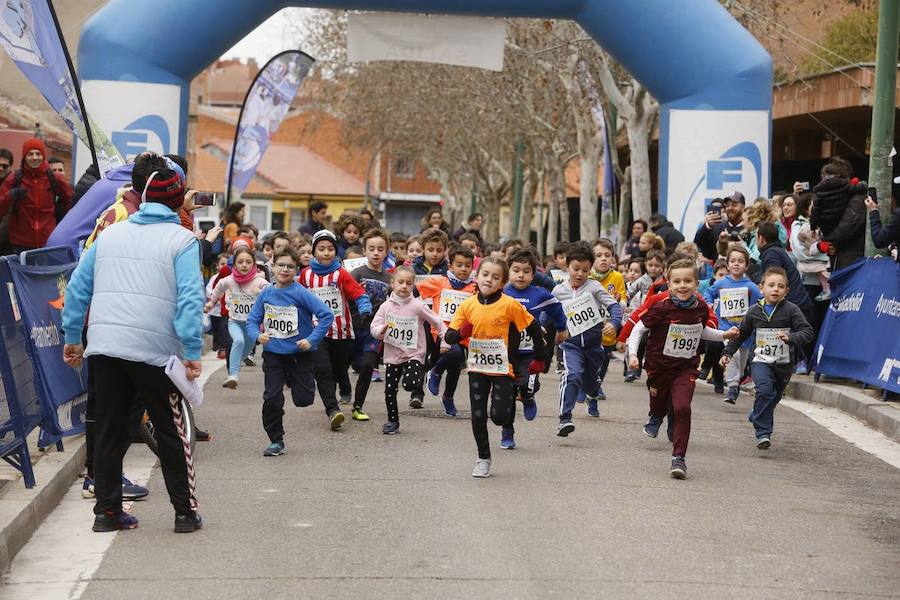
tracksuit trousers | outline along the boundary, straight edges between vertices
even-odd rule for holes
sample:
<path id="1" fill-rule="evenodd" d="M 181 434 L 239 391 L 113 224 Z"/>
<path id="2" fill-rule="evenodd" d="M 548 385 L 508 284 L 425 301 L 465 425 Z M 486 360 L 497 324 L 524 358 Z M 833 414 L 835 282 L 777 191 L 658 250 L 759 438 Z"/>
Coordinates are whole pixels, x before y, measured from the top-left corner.
<path id="1" fill-rule="evenodd" d="M 573 409 L 580 394 L 584 394 L 584 397 L 595 397 L 598 391 L 598 375 L 604 362 L 608 360 L 606 350 L 599 344 L 595 347 L 584 347 L 567 341 L 560 345 L 563 355 L 564 372 L 560 380 L 560 401 L 559 410 L 560 422 L 571 421 Z"/>
<path id="2" fill-rule="evenodd" d="M 335 412 L 340 410 L 336 395 L 336 387 L 342 373 L 346 375 L 350 362 L 354 339 L 338 340 L 324 338 L 313 355 L 313 365 L 316 385 L 325 407 L 326 413 L 329 417 Z"/>
<path id="3" fill-rule="evenodd" d="M 691 424 L 691 402 L 693 398 L 697 373 L 696 369 L 690 369 L 675 373 L 667 372 L 648 373 L 647 383 L 650 399 L 650 414 L 661 419 L 668 415 L 670 420 L 674 420 L 673 427 L 673 456 L 685 457 L 688 446 Z"/>
<path id="4" fill-rule="evenodd" d="M 263 351 L 263 362 L 264 386 L 262 414 L 263 426 L 271 442 L 283 441 L 284 433 L 283 423 L 284 409 L 284 385 L 290 387 L 293 404 L 298 407 L 310 406 L 314 403 L 316 384 L 313 372 L 314 368 L 309 351 L 292 354 L 280 354 Z"/>

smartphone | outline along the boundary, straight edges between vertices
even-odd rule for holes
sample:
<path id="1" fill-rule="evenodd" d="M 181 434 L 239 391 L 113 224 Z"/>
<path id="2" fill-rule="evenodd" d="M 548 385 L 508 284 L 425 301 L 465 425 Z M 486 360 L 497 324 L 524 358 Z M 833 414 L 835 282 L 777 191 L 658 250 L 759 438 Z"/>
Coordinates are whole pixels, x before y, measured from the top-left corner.
<path id="1" fill-rule="evenodd" d="M 800 182 L 801 189 L 805 191 L 809 191 L 810 189 L 810 184 L 809 180 L 804 182 Z"/>
<path id="2" fill-rule="evenodd" d="M 869 197 L 871 197 L 873 201 L 877 203 L 878 201 L 877 195 L 877 191 L 875 187 L 868 187 L 868 193 Z"/>
<path id="3" fill-rule="evenodd" d="M 216 201 L 216 194 L 212 192 L 197 192 L 193 197 L 193 204 L 199 206 L 211 206 L 215 205 Z"/>

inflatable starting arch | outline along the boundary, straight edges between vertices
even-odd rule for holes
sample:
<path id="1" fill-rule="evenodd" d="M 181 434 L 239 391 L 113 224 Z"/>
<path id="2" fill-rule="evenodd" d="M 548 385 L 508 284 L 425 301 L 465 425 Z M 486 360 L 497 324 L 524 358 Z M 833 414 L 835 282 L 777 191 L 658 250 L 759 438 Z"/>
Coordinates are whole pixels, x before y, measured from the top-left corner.
<path id="1" fill-rule="evenodd" d="M 749 199 L 768 194 L 771 135 L 772 62 L 763 47 L 715 0 L 341 0 L 157 0 L 153 2 L 110 0 L 83 28 L 77 57 L 86 106 L 94 119 L 104 127 L 125 157 L 147 150 L 185 153 L 190 80 L 264 20 L 284 7 L 301 5 L 323 8 L 502 17 L 574 19 L 660 101 L 661 109 L 659 174 L 660 208 L 683 232 L 692 233 L 702 219 L 706 200 L 738 189 Z M 84 167 L 85 148 L 81 148 L 79 165 Z"/>

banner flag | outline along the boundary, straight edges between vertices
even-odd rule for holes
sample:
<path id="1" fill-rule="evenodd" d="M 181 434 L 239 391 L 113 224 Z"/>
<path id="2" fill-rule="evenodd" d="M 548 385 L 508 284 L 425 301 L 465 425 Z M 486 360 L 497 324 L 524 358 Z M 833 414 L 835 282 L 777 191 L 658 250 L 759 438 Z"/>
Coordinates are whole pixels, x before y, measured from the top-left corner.
<path id="1" fill-rule="evenodd" d="M 831 274 L 832 299 L 816 345 L 817 373 L 854 379 L 876 387 L 900 393 L 900 264 L 887 259 L 869 259 L 860 261 Z"/>
<path id="2" fill-rule="evenodd" d="M 84 432 L 84 416 L 86 405 L 86 388 L 87 370 L 85 366 L 77 371 L 67 366 L 62 360 L 64 337 L 62 327 L 62 311 L 66 285 L 78 263 L 48 266 L 23 265 L 11 260 L 10 265 L 16 295 L 34 368 L 41 406 L 42 428 L 39 444 L 43 446 L 51 445 L 62 436 Z"/>
<path id="3" fill-rule="evenodd" d="M 291 50 L 276 55 L 259 72 L 249 88 L 242 107 L 226 177 L 226 205 L 230 202 L 232 193 L 242 194 L 253 178 L 272 137 L 285 117 L 303 81 L 314 63 L 314 59 L 301 51 Z"/>
<path id="4" fill-rule="evenodd" d="M 19 0 L 15 2 L 7 2 L 0 16 L 0 44 L 22 72 L 36 87 L 77 137 L 90 148 L 101 174 L 125 163 L 118 151 L 105 134 L 91 119 L 87 119 L 79 85 L 50 0 Z"/>
<path id="5" fill-rule="evenodd" d="M 347 53 L 349 62 L 380 61 L 412 61 L 472 67 L 496 71 L 503 71 L 506 31 L 506 24 L 503 19 L 451 16 L 427 16 L 394 14 L 350 13 L 348 20 L 348 40 Z"/>

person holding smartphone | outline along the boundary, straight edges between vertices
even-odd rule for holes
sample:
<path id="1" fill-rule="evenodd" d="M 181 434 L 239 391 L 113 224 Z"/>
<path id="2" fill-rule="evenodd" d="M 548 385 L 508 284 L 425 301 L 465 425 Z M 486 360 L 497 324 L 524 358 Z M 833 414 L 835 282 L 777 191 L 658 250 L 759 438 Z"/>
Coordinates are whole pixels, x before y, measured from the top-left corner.
<path id="1" fill-rule="evenodd" d="M 698 228 L 694 238 L 694 242 L 706 258 L 711 261 L 715 261 L 719 257 L 716 244 L 720 241 L 728 242 L 733 234 L 741 234 L 745 228 L 743 216 L 746 202 L 742 193 L 734 190 L 730 195 L 722 199 L 716 199 L 710 205 L 710 209 L 706 214 L 703 225 Z"/>
<path id="2" fill-rule="evenodd" d="M 866 208 L 867 208 L 873 243 L 878 248 L 887 248 L 892 244 L 894 245 L 893 254 L 894 258 L 900 262 L 900 254 L 897 250 L 900 245 L 900 207 L 895 207 L 890 222 L 886 225 L 882 225 L 877 198 L 877 193 L 875 188 L 869 188 L 869 194 L 865 201 Z"/>

